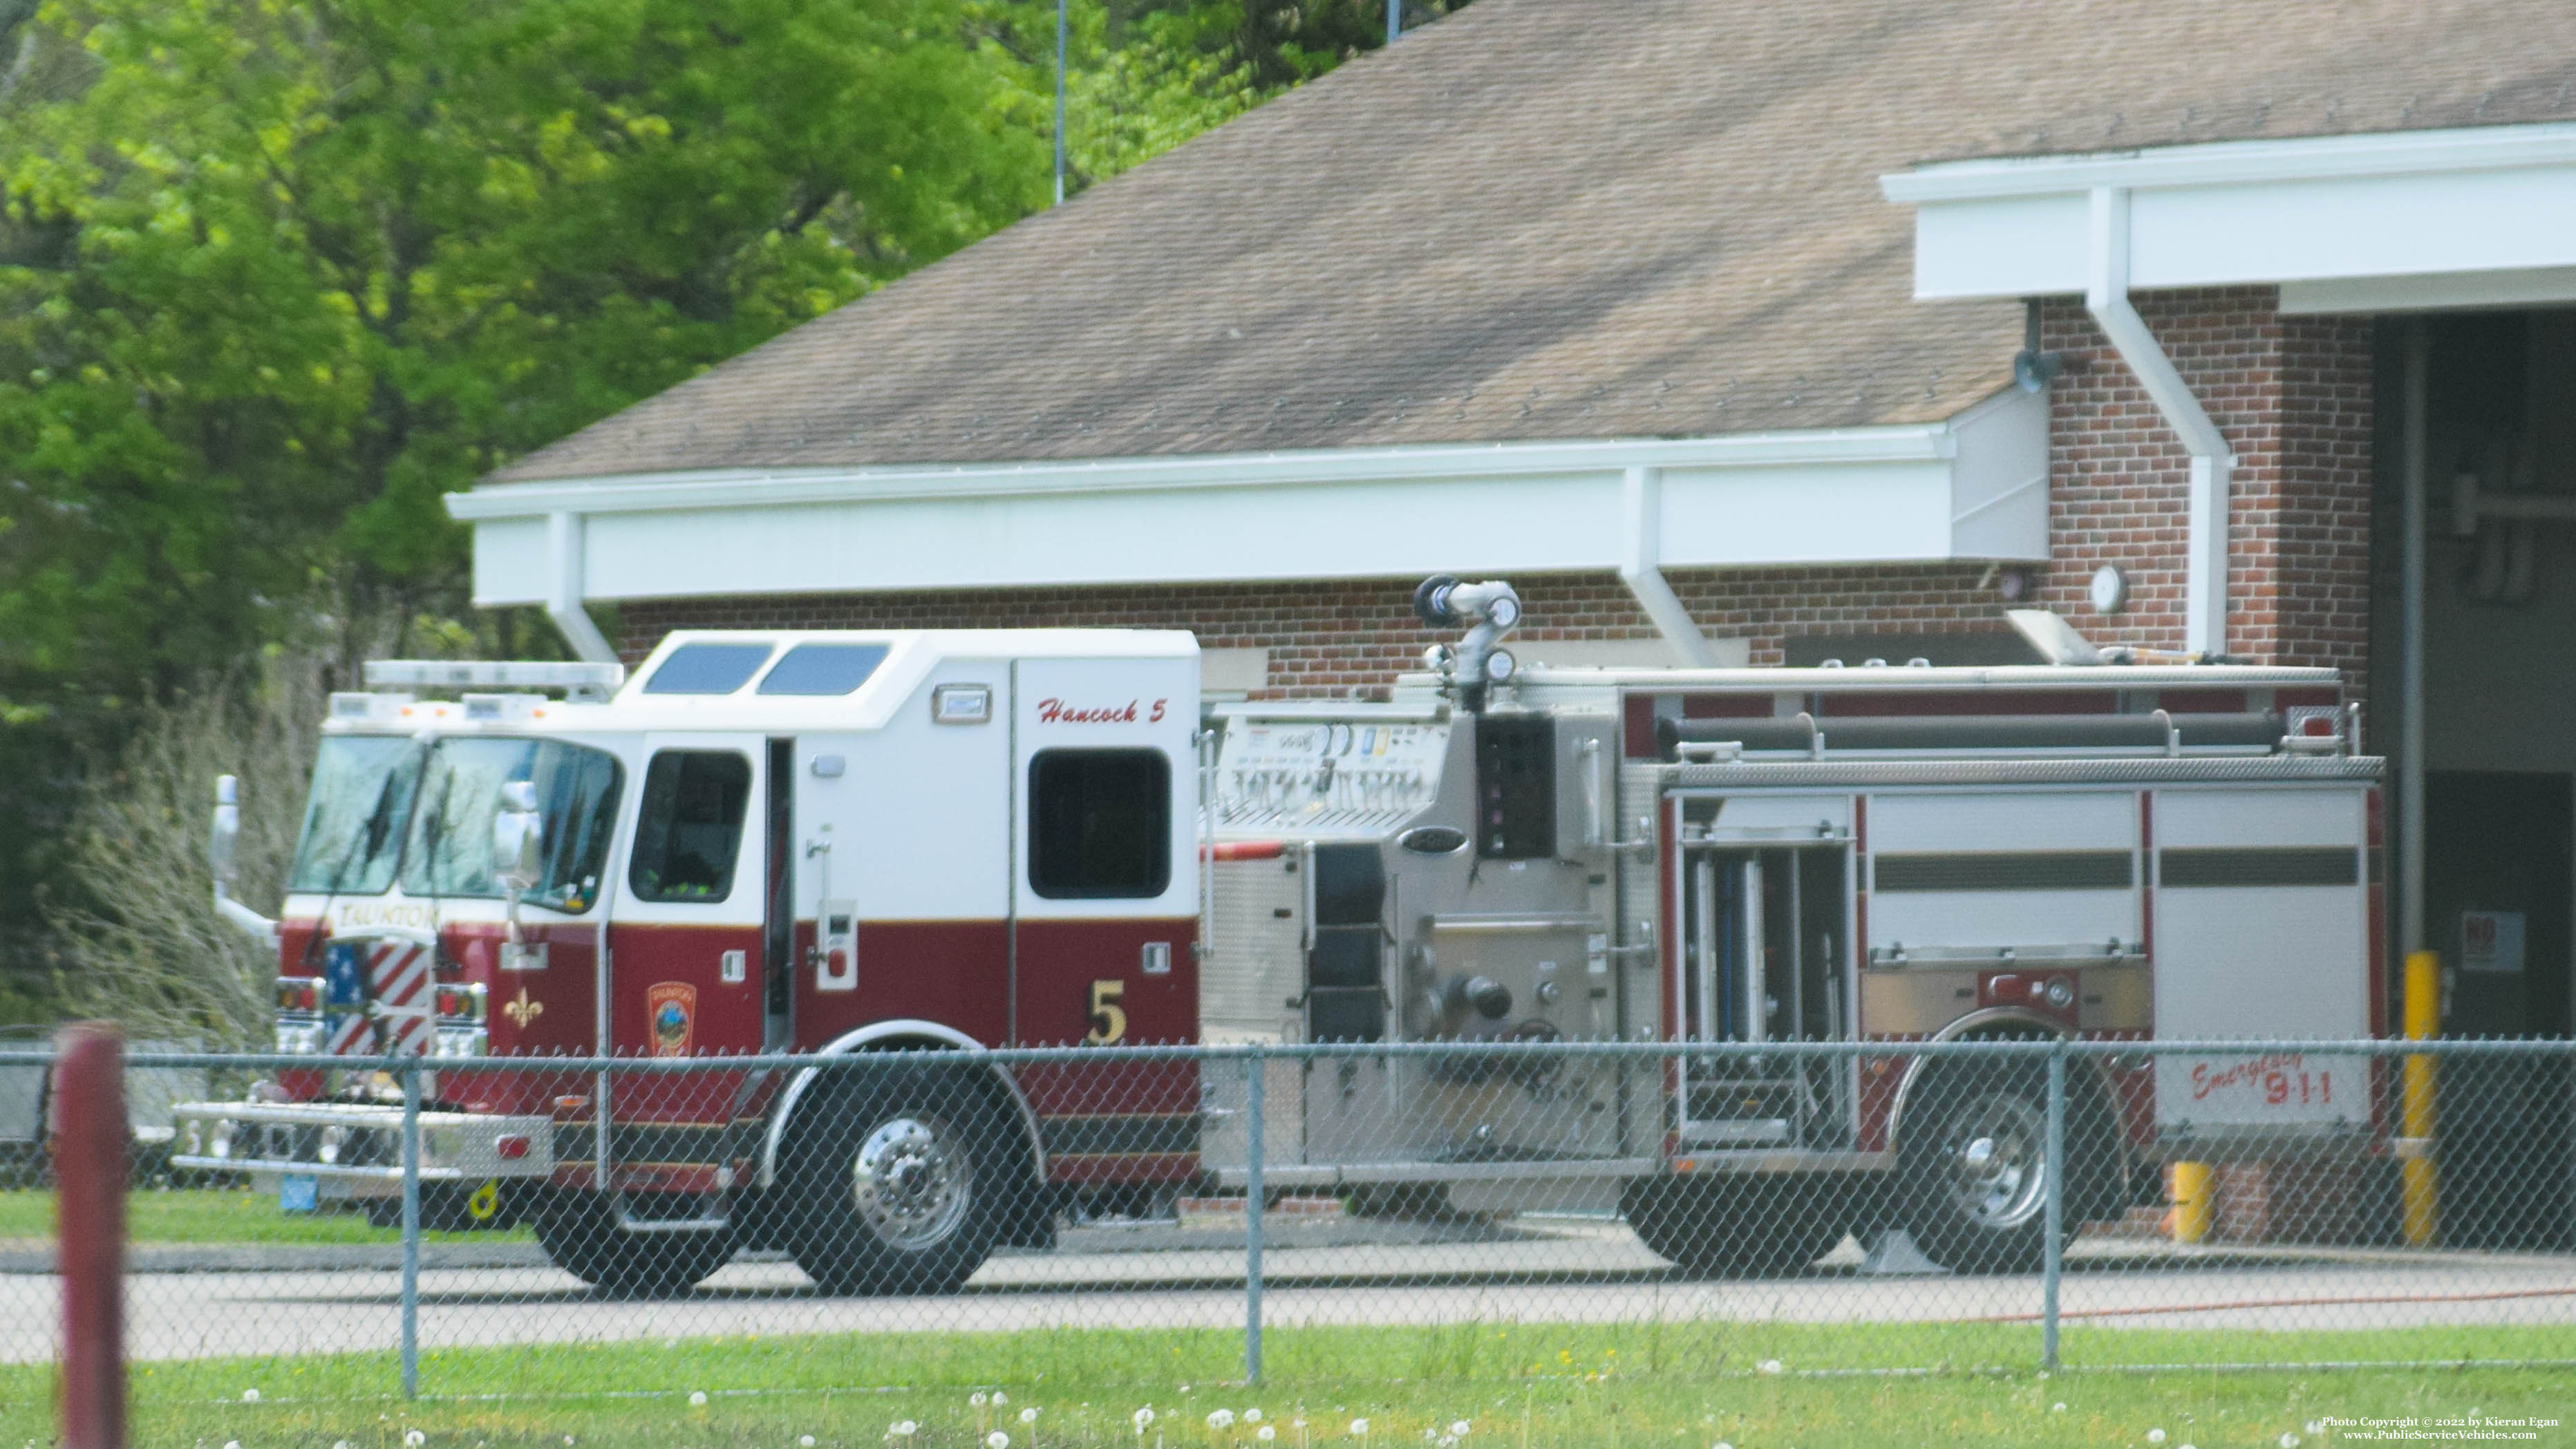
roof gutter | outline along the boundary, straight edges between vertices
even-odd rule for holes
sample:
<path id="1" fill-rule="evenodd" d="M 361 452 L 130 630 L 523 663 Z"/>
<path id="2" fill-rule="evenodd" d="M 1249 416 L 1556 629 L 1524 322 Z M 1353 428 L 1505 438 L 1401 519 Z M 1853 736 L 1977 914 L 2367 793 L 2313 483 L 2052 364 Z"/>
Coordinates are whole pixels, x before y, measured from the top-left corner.
<path id="1" fill-rule="evenodd" d="M 2126 187 L 2096 186 L 2090 190 L 2090 249 L 2085 306 L 2190 455 L 2185 569 L 2185 647 L 2212 659 L 2225 654 L 2228 501 L 2235 458 L 2221 434 L 2130 301 L 2130 192 Z"/>

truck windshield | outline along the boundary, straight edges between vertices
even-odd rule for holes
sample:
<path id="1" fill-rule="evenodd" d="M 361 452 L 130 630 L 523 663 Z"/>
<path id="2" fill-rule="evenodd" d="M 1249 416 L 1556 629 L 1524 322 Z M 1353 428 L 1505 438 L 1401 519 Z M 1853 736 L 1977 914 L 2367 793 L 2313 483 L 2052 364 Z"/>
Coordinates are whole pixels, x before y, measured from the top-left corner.
<path id="1" fill-rule="evenodd" d="M 302 830 L 288 885 L 290 891 L 380 895 L 393 881 L 421 769 L 422 748 L 407 737 L 346 735 L 325 737 L 319 749 Z"/>
<path id="2" fill-rule="evenodd" d="M 414 815 L 401 869 L 402 888 L 412 896 L 493 897 L 501 894 L 492 866 L 492 828 L 505 782 L 533 782 L 545 825 L 543 876 L 525 897 L 530 903 L 578 913 L 596 902 L 620 787 L 620 766 L 613 756 L 595 749 L 548 740 L 476 737 L 442 739 L 431 749 L 419 786 L 421 807 Z"/>

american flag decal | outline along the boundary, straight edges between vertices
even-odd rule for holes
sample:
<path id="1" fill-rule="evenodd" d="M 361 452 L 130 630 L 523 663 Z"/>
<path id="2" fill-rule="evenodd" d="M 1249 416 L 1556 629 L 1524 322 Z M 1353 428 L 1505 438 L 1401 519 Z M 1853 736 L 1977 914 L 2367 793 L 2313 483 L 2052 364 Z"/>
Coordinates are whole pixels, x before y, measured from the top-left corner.
<path id="1" fill-rule="evenodd" d="M 334 939 L 326 950 L 327 1052 L 335 1055 L 426 1054 L 434 1032 L 434 941 L 426 937 L 371 935 Z"/>

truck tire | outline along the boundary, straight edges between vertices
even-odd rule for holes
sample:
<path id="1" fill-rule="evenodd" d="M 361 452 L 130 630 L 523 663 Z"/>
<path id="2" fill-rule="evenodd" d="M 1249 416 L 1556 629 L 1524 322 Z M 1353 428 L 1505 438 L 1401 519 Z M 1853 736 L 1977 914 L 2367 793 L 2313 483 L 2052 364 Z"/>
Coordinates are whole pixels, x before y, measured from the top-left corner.
<path id="1" fill-rule="evenodd" d="M 1764 1277 L 1801 1273 L 1838 1243 L 1845 1230 L 1839 1195 L 1817 1184 L 1783 1179 L 1662 1176 L 1633 1179 L 1622 1193 L 1622 1213 L 1648 1248 L 1691 1277 Z"/>
<path id="2" fill-rule="evenodd" d="M 955 1291 L 982 1264 L 1010 1221 L 1007 1163 L 1017 1160 L 988 1093 L 977 1092 L 952 1072 L 906 1069 L 848 1074 L 802 1114 L 784 1157 L 780 1187 L 788 1194 L 786 1240 L 797 1263 L 824 1291 L 837 1295 L 943 1294 Z"/>
<path id="3" fill-rule="evenodd" d="M 558 1189 L 541 1194 L 532 1217 L 537 1239 L 555 1265 L 605 1292 L 632 1297 L 666 1297 L 684 1293 L 723 1267 L 733 1255 L 736 1243 L 730 1231 L 631 1232 L 619 1223 L 606 1197 L 590 1191 Z M 701 1203 L 695 1198 L 654 1195 L 628 1198 L 628 1207 L 648 1216 L 664 1208 L 672 1218 L 696 1216 Z"/>
<path id="4" fill-rule="evenodd" d="M 2026 1273 L 2041 1268 L 2045 1250 L 2045 1202 L 2054 1165 L 2046 1153 L 2046 1075 L 2038 1064 L 2020 1062 L 1933 1068 L 1910 1094 L 1899 1144 L 1900 1222 L 1927 1257 L 1959 1273 Z M 2070 1080 L 2065 1130 L 2064 1230 L 2068 1234 L 2115 1194 L 2116 1154 L 2099 1095 Z"/>

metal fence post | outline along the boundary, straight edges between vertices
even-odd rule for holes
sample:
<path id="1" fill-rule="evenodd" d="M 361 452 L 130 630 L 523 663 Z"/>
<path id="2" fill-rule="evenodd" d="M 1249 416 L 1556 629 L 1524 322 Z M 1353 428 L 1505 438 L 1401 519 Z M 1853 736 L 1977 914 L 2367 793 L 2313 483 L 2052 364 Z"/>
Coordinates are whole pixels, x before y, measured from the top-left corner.
<path id="1" fill-rule="evenodd" d="M 416 1398 L 418 1390 L 418 1292 L 420 1233 L 420 1130 L 421 1086 L 416 1059 L 409 1059 L 400 1067 L 403 1096 L 401 1226 L 400 1344 L 401 1388 L 404 1399 Z"/>
<path id="2" fill-rule="evenodd" d="M 1264 1118 L 1266 1058 L 1261 1044 L 1252 1044 L 1246 1057 L 1247 1081 L 1246 1259 L 1247 1267 L 1245 1366 L 1247 1386 L 1258 1386 L 1262 1375 L 1263 1220 L 1265 1203 L 1264 1162 L 1266 1154 Z"/>
<path id="3" fill-rule="evenodd" d="M 2062 1038 L 2053 1041 L 2048 1058 L 2044 1158 L 2046 1164 L 2042 1293 L 2042 1370 L 2055 1371 L 2059 1365 L 2059 1301 L 2064 1243 L 2064 1187 L 2068 1168 L 2065 1139 L 2067 1041 Z"/>
<path id="4" fill-rule="evenodd" d="M 125 1107 L 122 1039 L 115 1026 L 82 1022 L 59 1032 L 53 1078 L 58 1224 L 57 1251 L 63 1303 L 61 1365 L 57 1400 L 60 1443 L 70 1449 L 122 1449 L 127 1444 L 124 1345 L 124 1267 L 129 1130 Z"/>

